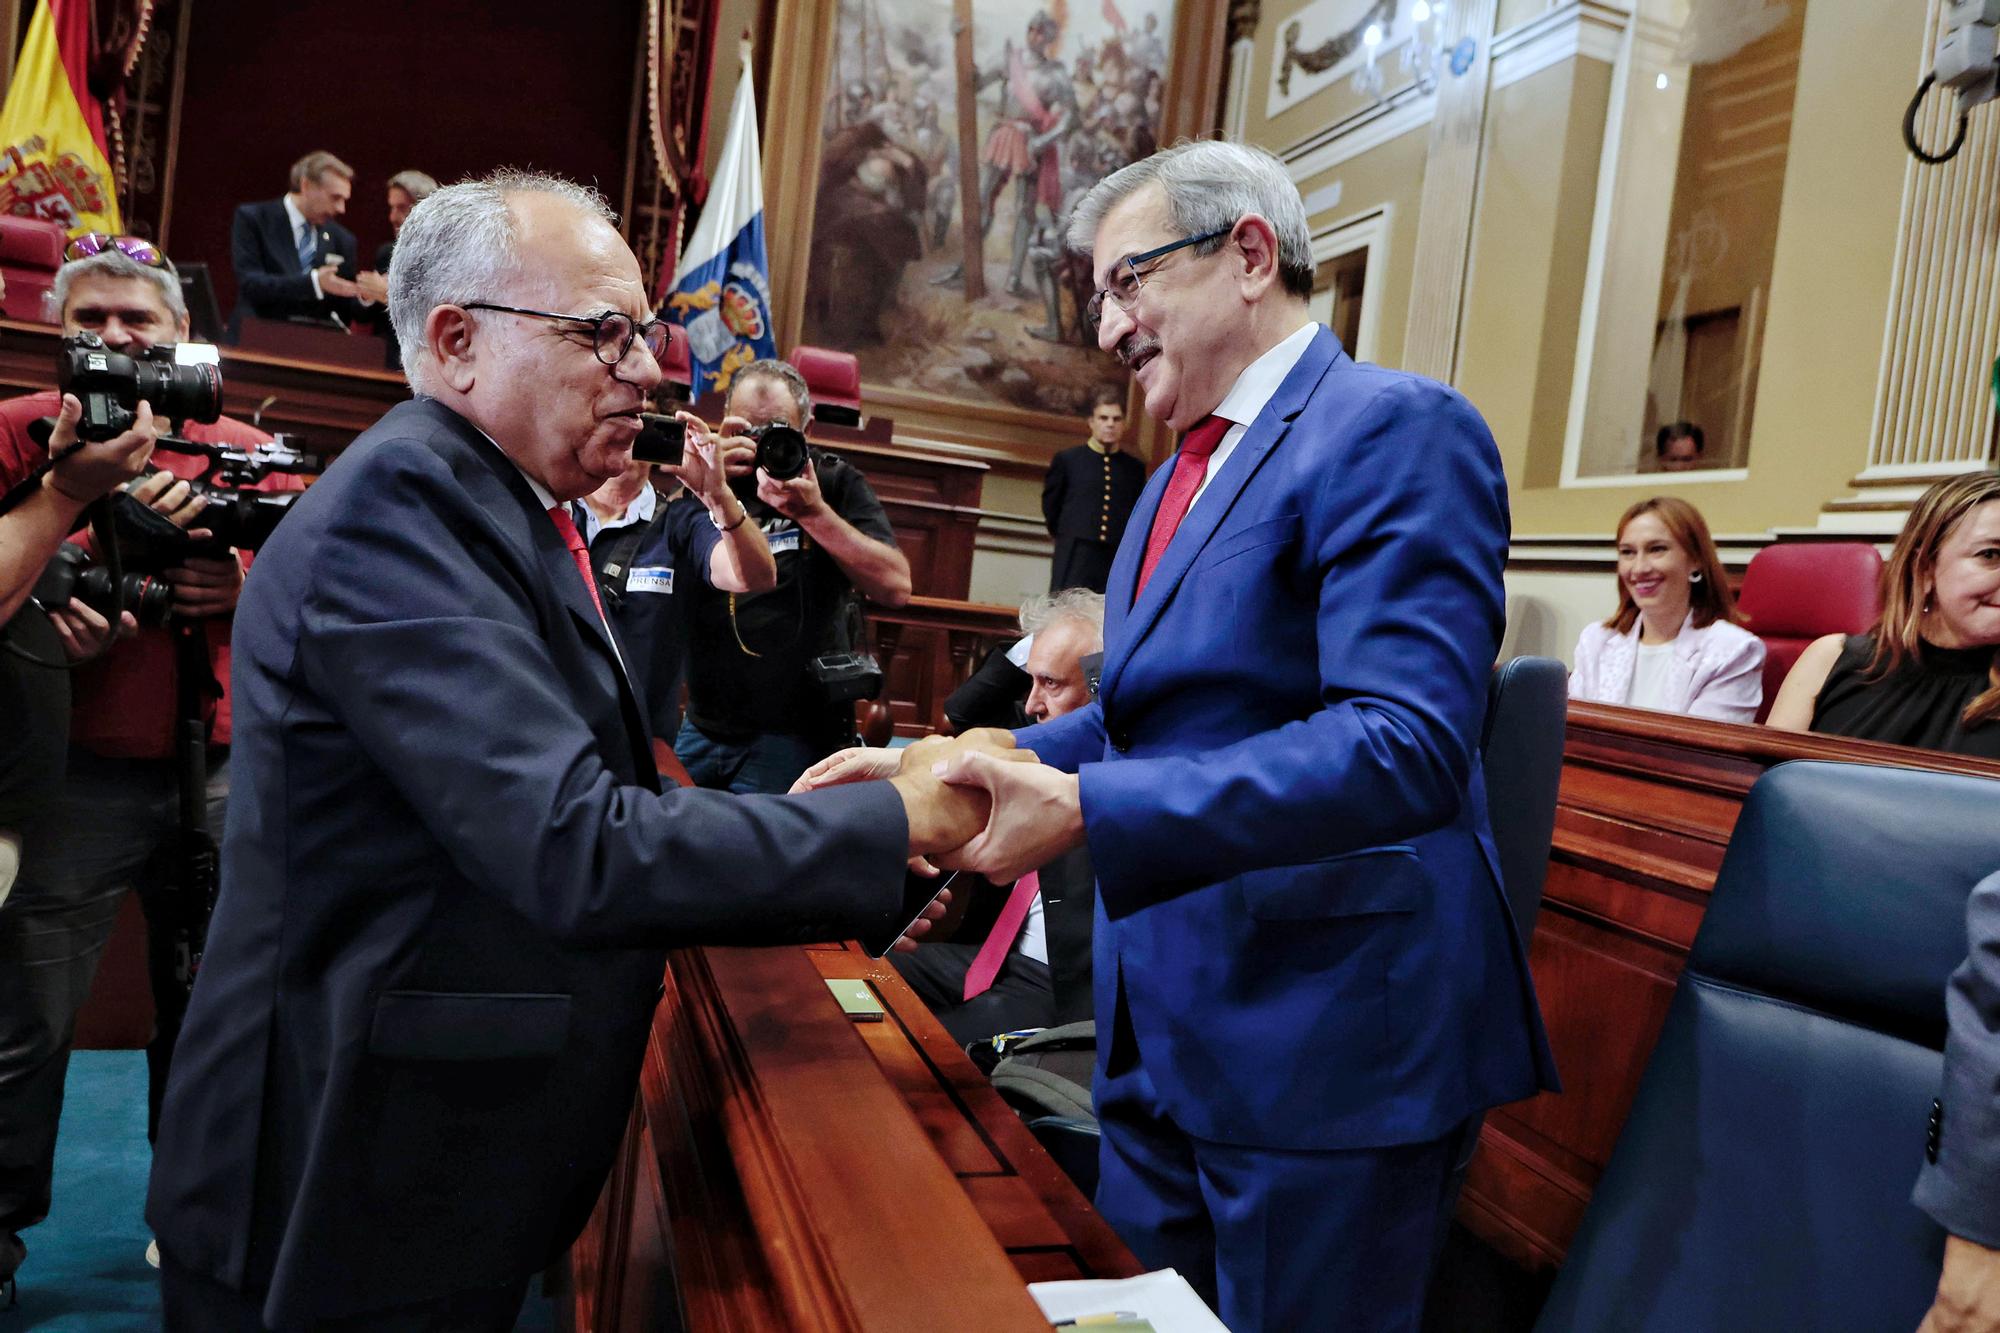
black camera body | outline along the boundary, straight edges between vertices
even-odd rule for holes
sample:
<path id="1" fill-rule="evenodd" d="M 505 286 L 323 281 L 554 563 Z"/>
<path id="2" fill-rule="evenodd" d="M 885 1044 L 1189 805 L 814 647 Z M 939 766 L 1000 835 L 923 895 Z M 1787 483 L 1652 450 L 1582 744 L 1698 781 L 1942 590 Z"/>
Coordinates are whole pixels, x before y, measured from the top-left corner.
<path id="1" fill-rule="evenodd" d="M 805 434 L 785 422 L 773 421 L 749 430 L 746 435 L 755 441 L 757 446 L 756 465 L 776 481 L 790 481 L 803 473 L 811 456 Z"/>
<path id="2" fill-rule="evenodd" d="M 879 697 L 885 683 L 885 672 L 874 654 L 863 651 L 835 651 L 812 658 L 807 667 L 814 680 L 831 703 L 846 704 Z"/>
<path id="3" fill-rule="evenodd" d="M 36 583 L 32 595 L 33 601 L 46 612 L 64 609 L 74 597 L 109 621 L 116 622 L 121 609 L 132 612 L 141 627 L 158 627 L 168 622 L 173 595 L 172 587 L 151 573 L 126 572 L 115 585 L 110 571 L 93 564 L 86 550 L 72 543 L 63 543 Z"/>
<path id="4" fill-rule="evenodd" d="M 158 344 L 132 355 L 111 351 L 97 334 L 85 332 L 63 338 L 57 357 L 57 381 L 60 392 L 77 396 L 83 408 L 76 432 L 83 441 L 108 441 L 132 427 L 139 402 L 150 403 L 155 416 L 164 421 L 214 423 L 222 411 L 222 382 L 217 366 L 207 364 L 180 365 L 173 344 Z"/>

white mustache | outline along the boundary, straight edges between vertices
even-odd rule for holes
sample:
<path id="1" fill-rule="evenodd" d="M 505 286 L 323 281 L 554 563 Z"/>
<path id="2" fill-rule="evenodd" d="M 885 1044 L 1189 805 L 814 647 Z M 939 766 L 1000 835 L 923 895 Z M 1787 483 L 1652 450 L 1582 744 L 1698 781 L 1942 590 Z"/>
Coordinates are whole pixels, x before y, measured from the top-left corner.
<path id="1" fill-rule="evenodd" d="M 1118 350 L 1119 358 L 1129 371 L 1137 361 L 1147 355 L 1156 353 L 1161 349 L 1157 338 L 1139 338 L 1135 336 L 1127 339 Z"/>

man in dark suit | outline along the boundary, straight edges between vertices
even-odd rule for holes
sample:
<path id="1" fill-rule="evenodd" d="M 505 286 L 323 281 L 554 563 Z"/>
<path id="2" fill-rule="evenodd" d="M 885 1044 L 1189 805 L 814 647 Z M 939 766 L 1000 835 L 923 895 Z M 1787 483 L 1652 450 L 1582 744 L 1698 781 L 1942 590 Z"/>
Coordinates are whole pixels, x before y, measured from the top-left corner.
<path id="1" fill-rule="evenodd" d="M 232 220 L 232 260 L 238 287 L 238 303 L 231 319 L 232 336 L 239 332 L 245 314 L 267 319 L 333 318 L 350 325 L 363 311 L 357 278 L 357 242 L 354 234 L 334 220 L 344 212 L 352 191 L 353 169 L 328 151 L 314 151 L 292 165 L 289 192 L 276 200 L 239 205 Z"/>
<path id="2" fill-rule="evenodd" d="M 1120 448 L 1125 431 L 1125 388 L 1105 386 L 1094 395 L 1087 442 L 1056 454 L 1045 477 L 1042 505 L 1048 531 L 1056 542 L 1051 571 L 1050 592 L 1076 587 L 1104 593 L 1112 561 L 1147 475 L 1143 463 Z"/>
<path id="3" fill-rule="evenodd" d="M 1938 1293 L 1918 1333 L 1972 1333 L 2000 1328 L 2000 872 L 1976 885 L 1967 907 L 1969 956 L 1951 979 L 1946 1001 L 1949 1024 L 1942 1095 L 1934 1105 L 1925 1161 L 1913 1199 L 1948 1232 Z"/>
<path id="4" fill-rule="evenodd" d="M 908 919 L 904 858 L 955 846 L 984 819 L 984 801 L 958 804 L 919 755 L 893 786 L 773 798 L 657 788 L 644 720 L 566 505 L 624 467 L 665 345 L 636 262 L 596 192 L 553 178 L 508 172 L 441 190 L 406 223 L 391 299 L 416 395 L 362 435 L 263 547 L 234 622 L 236 800 L 224 843 L 221 895 L 167 1095 L 146 1213 L 159 1239 L 169 1329 L 512 1328 L 528 1278 L 566 1250 L 592 1209 L 625 1124 L 669 946 L 886 936 Z"/>
<path id="5" fill-rule="evenodd" d="M 961 1046 L 1001 1032 L 1080 1021 L 1091 1017 L 1091 941 L 1095 886 L 1087 849 L 1079 846 L 1014 882 L 983 940 L 935 942 L 892 958 L 893 965 Z M 1035 722 L 1048 721 L 1082 708 L 1092 698 L 1083 660 L 1102 651 L 1104 597 L 1080 588 L 1032 601 L 1022 609 L 1021 627 L 1032 639 L 1025 672 L 1031 682 L 1025 712 Z"/>
<path id="6" fill-rule="evenodd" d="M 1099 879 L 1094 971 L 1099 1039 L 1095 1100 L 1103 1132 L 1099 1208 L 1148 1267 L 1174 1266 L 1211 1299 L 1232 1330 L 1416 1329 L 1451 1168 L 1475 1116 L 1554 1082 L 1529 973 L 1500 882 L 1476 750 L 1488 680 L 1502 634 L 1508 515 L 1500 458 L 1479 414 L 1445 385 L 1356 363 L 1306 311 L 1314 271 L 1304 205 L 1281 164 L 1261 150 L 1210 140 L 1171 148 L 1108 176 L 1077 206 L 1069 242 L 1092 253 L 1099 344 L 1135 372 L 1149 413 L 1187 435 L 1144 492 L 1110 574 L 1103 676 L 1095 703 L 1017 735 L 1044 762 L 1001 766 L 956 753 L 943 762 L 946 780 L 977 783 L 995 797 L 992 821 L 955 862 L 1002 880 L 1086 843 Z"/>

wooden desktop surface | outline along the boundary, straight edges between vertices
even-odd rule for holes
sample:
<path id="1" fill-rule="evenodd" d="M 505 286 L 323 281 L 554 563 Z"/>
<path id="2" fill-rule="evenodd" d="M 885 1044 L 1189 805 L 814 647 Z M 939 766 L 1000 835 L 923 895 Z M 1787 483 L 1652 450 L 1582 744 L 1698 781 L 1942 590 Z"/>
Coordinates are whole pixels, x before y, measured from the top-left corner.
<path id="1" fill-rule="evenodd" d="M 587 1230 L 570 1254 L 570 1313 L 575 1328 L 605 1333 L 676 1327 L 676 1296 L 688 1330 L 1047 1330 L 1025 1286 L 1028 1281 L 1135 1275 L 1140 1266 L 892 969 L 847 945 L 805 948 L 685 950 L 673 956 L 649 1045 L 637 1107 L 614 1173 Z M 841 1012 L 824 978 L 863 979 L 885 1004 L 882 1022 L 856 1022 Z"/>

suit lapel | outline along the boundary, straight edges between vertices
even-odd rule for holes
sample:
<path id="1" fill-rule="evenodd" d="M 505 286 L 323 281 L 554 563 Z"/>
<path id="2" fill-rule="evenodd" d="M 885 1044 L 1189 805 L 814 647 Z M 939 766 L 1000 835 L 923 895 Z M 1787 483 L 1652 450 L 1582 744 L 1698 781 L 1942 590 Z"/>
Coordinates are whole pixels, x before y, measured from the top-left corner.
<path id="1" fill-rule="evenodd" d="M 1303 354 L 1188 511 L 1142 593 L 1131 599 L 1145 545 L 1173 464 L 1160 468 L 1132 516 L 1110 584 L 1131 610 L 1113 646 L 1109 646 L 1099 695 L 1109 697 L 1132 654 L 1150 631 L 1199 554 L 1220 527 L 1242 491 L 1269 453 L 1283 438 L 1341 349 L 1329 330 L 1321 327 Z"/>

